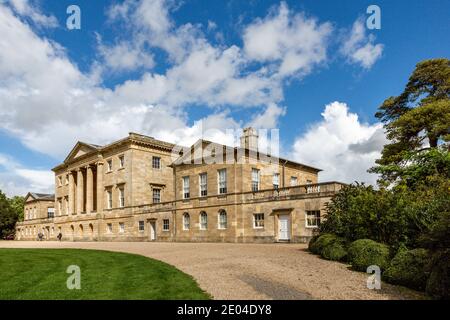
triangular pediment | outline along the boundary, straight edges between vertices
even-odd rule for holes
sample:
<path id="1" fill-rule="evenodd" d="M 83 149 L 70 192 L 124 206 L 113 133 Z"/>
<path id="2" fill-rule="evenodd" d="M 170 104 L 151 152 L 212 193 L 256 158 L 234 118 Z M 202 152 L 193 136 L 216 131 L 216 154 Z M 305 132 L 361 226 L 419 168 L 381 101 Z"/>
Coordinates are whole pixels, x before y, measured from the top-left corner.
<path id="1" fill-rule="evenodd" d="M 98 151 L 98 146 L 96 146 L 81 142 L 77 142 L 77 143 L 71 151 L 64 161 L 65 162 L 67 162 L 75 159 L 89 153 Z"/>

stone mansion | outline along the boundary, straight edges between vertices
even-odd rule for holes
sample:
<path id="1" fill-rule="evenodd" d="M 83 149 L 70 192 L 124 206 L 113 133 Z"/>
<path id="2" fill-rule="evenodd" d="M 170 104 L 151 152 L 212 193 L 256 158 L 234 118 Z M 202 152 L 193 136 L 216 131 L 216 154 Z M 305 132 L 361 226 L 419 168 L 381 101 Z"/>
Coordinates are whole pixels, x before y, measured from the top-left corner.
<path id="1" fill-rule="evenodd" d="M 40 232 L 46 240 L 56 240 L 58 234 L 62 233 L 62 240 L 73 241 L 194 241 L 227 242 L 305 242 L 312 236 L 325 213 L 325 204 L 344 185 L 337 182 L 317 183 L 320 169 L 281 158 L 272 157 L 257 151 L 258 137 L 255 129 L 247 128 L 241 138 L 240 147 L 231 147 L 199 139 L 193 146 L 174 153 L 176 145 L 131 132 L 128 137 L 103 146 L 78 142 L 61 165 L 52 168 L 55 174 L 55 195 L 29 193 L 25 198 L 24 221 L 16 224 L 16 240 L 35 240 Z"/>

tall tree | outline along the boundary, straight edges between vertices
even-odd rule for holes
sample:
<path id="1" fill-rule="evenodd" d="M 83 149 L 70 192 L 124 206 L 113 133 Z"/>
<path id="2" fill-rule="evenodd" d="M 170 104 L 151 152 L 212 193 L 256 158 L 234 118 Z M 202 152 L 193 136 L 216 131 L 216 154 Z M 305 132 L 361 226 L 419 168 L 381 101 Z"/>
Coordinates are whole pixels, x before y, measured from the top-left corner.
<path id="1" fill-rule="evenodd" d="M 373 172 L 380 173 L 383 180 L 390 183 L 402 177 L 403 170 L 413 164 L 418 157 L 423 160 L 423 154 L 440 146 L 441 152 L 448 153 L 450 147 L 449 143 L 450 139 L 450 59 L 433 59 L 423 61 L 417 64 L 403 92 L 398 96 L 390 97 L 383 102 L 375 116 L 383 122 L 390 143 L 384 146 L 381 158 L 376 161 L 377 165 L 369 170 Z"/>
<path id="2" fill-rule="evenodd" d="M 11 205 L 10 199 L 8 199 L 4 193 L 0 189 L 0 239 L 14 232 L 15 224 L 18 218 L 17 214 Z"/>

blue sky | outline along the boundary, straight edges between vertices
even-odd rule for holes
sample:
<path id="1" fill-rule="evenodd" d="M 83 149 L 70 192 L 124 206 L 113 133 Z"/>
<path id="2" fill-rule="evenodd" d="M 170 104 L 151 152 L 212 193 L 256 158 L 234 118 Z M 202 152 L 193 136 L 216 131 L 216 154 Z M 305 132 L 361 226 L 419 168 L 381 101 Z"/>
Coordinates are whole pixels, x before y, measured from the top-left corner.
<path id="1" fill-rule="evenodd" d="M 189 143 L 201 137 L 229 142 L 221 133 L 230 128 L 237 129 L 250 125 L 260 128 L 279 128 L 282 155 L 325 169 L 320 180 L 363 181 L 374 184 L 376 177 L 365 172 L 378 156 L 385 140 L 381 126 L 374 117 L 375 111 L 385 98 L 400 93 L 416 63 L 425 59 L 450 56 L 449 1 L 332 1 L 318 0 L 296 1 L 208 1 L 204 0 L 168 1 L 128 1 L 54 0 L 44 1 L 10 0 L 0 5 L 0 89 L 0 188 L 10 195 L 33 191 L 51 191 L 53 182 L 50 169 L 62 161 L 77 140 L 103 144 L 122 137 L 132 130 L 174 142 Z M 66 29 L 66 9 L 73 3 L 81 8 L 81 30 Z M 366 29 L 367 6 L 377 4 L 381 10 L 381 30 Z"/>

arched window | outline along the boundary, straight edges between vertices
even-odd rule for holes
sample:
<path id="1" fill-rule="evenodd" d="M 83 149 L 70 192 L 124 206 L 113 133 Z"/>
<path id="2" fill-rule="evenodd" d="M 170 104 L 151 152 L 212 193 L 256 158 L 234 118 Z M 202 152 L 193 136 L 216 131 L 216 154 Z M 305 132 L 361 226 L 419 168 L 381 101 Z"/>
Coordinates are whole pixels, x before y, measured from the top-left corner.
<path id="1" fill-rule="evenodd" d="M 190 228 L 190 217 L 188 213 L 184 213 L 183 216 L 183 230 L 189 230 Z"/>
<path id="2" fill-rule="evenodd" d="M 221 210 L 219 211 L 218 220 L 218 228 L 221 229 L 226 229 L 227 227 L 227 214 L 225 210 Z"/>
<path id="3" fill-rule="evenodd" d="M 82 237 L 83 235 L 83 226 L 81 223 L 79 226 L 79 232 Z"/>
<path id="4" fill-rule="evenodd" d="M 206 230 L 207 228 L 207 213 L 203 211 L 201 212 L 200 213 L 200 229 L 202 230 Z"/>
<path id="5" fill-rule="evenodd" d="M 89 224 L 90 232 L 92 236 L 94 232 L 94 228 L 92 224 Z"/>
<path id="6" fill-rule="evenodd" d="M 72 225 L 70 226 L 71 232 L 73 235 L 74 233 L 74 226 Z"/>

